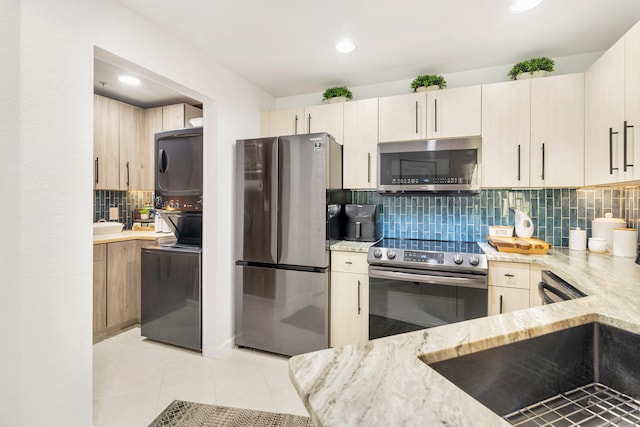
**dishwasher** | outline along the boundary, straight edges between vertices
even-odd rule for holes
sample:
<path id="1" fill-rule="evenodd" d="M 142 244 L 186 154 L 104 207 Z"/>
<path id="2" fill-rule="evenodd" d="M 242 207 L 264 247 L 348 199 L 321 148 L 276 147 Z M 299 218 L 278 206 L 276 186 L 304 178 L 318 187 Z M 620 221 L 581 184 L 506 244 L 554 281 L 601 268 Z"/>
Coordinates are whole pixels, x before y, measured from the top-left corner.
<path id="1" fill-rule="evenodd" d="M 569 300 L 580 298 L 586 296 L 586 295 L 552 272 L 544 269 L 541 273 L 541 280 L 538 285 L 538 292 L 544 305 Z"/>

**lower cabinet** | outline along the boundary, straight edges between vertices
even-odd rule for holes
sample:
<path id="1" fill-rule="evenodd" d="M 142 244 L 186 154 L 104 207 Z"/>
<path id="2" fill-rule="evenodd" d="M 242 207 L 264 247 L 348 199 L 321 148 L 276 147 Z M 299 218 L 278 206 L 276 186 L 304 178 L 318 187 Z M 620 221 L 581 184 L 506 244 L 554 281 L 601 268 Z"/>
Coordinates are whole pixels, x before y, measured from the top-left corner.
<path id="1" fill-rule="evenodd" d="M 489 263 L 488 294 L 488 315 L 500 314 L 540 305 L 540 299 L 536 298 L 537 292 L 537 286 L 540 279 L 540 268 L 535 265 L 522 263 L 504 262 L 492 262 Z"/>
<path id="2" fill-rule="evenodd" d="M 369 315 L 368 311 L 369 301 L 369 286 L 367 253 L 343 252 L 333 251 L 331 255 L 331 279 L 330 302 L 330 344 L 332 348 L 348 344 L 367 343 L 369 334 L 368 327 Z"/>
<path id="3" fill-rule="evenodd" d="M 93 282 L 94 295 L 93 326 L 94 339 L 140 322 L 141 256 L 141 248 L 151 243 L 140 239 L 118 242 L 94 245 Z"/>

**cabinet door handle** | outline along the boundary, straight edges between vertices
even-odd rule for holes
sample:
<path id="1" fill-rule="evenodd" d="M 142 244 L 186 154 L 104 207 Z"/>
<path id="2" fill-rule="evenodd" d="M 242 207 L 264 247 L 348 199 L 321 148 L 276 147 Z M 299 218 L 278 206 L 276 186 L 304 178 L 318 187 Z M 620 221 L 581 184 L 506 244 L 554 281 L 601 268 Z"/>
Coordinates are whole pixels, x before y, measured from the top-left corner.
<path id="1" fill-rule="evenodd" d="M 507 273 L 503 275 L 506 277 L 515 277 L 515 275 L 513 274 Z"/>
<path id="2" fill-rule="evenodd" d="M 368 169 L 367 170 L 367 180 L 369 184 L 371 181 L 371 153 L 369 152 L 367 153 L 368 157 L 367 164 Z"/>
<path id="3" fill-rule="evenodd" d="M 627 149 L 627 129 L 629 128 L 633 128 L 633 125 L 628 125 L 628 121 L 624 121 L 623 144 L 624 142 L 624 165 L 623 169 L 626 173 L 628 167 L 632 167 L 635 165 L 631 164 L 628 164 L 627 161 L 628 156 Z"/>
<path id="4" fill-rule="evenodd" d="M 417 134 L 419 133 L 418 126 L 418 101 L 416 101 L 415 106 L 415 133 Z"/>
<path id="5" fill-rule="evenodd" d="M 521 146 L 522 145 L 518 144 L 518 169 L 517 180 L 520 181 L 521 179 Z"/>
<path id="6" fill-rule="evenodd" d="M 95 183 L 98 184 L 99 182 L 99 157 L 96 157 L 95 162 Z"/>
<path id="7" fill-rule="evenodd" d="M 610 159 L 609 163 L 610 175 L 612 175 L 614 170 L 618 170 L 618 167 L 614 168 L 613 165 L 613 134 L 618 135 L 618 131 L 614 132 L 612 128 L 610 126 L 609 131 L 609 151 Z"/>
<path id="8" fill-rule="evenodd" d="M 308 117 L 308 132 L 306 133 L 311 133 L 311 114 L 309 114 Z"/>
<path id="9" fill-rule="evenodd" d="M 545 145 L 543 142 L 542 147 L 542 173 L 541 178 L 544 182 L 545 176 Z"/>
<path id="10" fill-rule="evenodd" d="M 499 300 L 499 314 L 502 314 L 503 312 L 503 295 L 500 295 Z"/>
<path id="11" fill-rule="evenodd" d="M 126 169 L 127 175 L 126 184 L 128 188 L 130 185 L 130 163 L 128 160 L 126 163 Z"/>
<path id="12" fill-rule="evenodd" d="M 361 283 L 359 279 L 358 282 L 358 293 L 357 297 L 358 301 L 358 314 L 362 313 L 361 312 Z"/>
<path id="13" fill-rule="evenodd" d="M 435 127 L 434 132 L 438 133 L 438 126 L 437 128 L 438 123 L 437 108 L 437 99 L 434 99 L 434 120 L 435 124 L 434 129 Z"/>
<path id="14" fill-rule="evenodd" d="M 352 265 L 352 262 L 350 261 L 345 261 L 345 264 L 350 265 Z"/>
<path id="15" fill-rule="evenodd" d="M 296 113 L 294 123 L 294 134 L 296 135 L 298 134 L 297 130 L 298 122 L 298 116 Z"/>

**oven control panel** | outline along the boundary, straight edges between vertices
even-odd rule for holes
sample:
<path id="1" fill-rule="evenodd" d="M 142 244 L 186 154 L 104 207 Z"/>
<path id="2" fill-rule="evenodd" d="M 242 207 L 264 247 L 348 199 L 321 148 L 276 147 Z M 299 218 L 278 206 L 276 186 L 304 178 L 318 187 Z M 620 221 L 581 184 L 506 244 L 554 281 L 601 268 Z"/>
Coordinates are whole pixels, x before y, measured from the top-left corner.
<path id="1" fill-rule="evenodd" d="M 440 252 L 413 251 L 406 250 L 404 252 L 404 261 L 417 262 L 427 263 L 432 264 L 444 264 L 444 253 Z"/>

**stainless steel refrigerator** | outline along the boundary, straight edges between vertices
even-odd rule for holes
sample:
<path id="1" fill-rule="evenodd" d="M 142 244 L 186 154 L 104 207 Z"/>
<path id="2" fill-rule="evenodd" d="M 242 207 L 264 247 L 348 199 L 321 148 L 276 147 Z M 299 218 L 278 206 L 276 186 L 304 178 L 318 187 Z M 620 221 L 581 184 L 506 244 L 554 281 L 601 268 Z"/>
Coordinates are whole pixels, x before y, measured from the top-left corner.
<path id="1" fill-rule="evenodd" d="M 327 208 L 331 198 L 332 190 L 342 189 L 342 147 L 327 133 L 311 134 L 242 140 L 236 142 L 236 259 L 235 276 L 236 298 L 235 323 L 235 340 L 238 345 L 286 355 L 292 355 L 328 348 L 328 317 L 329 261 Z"/>

